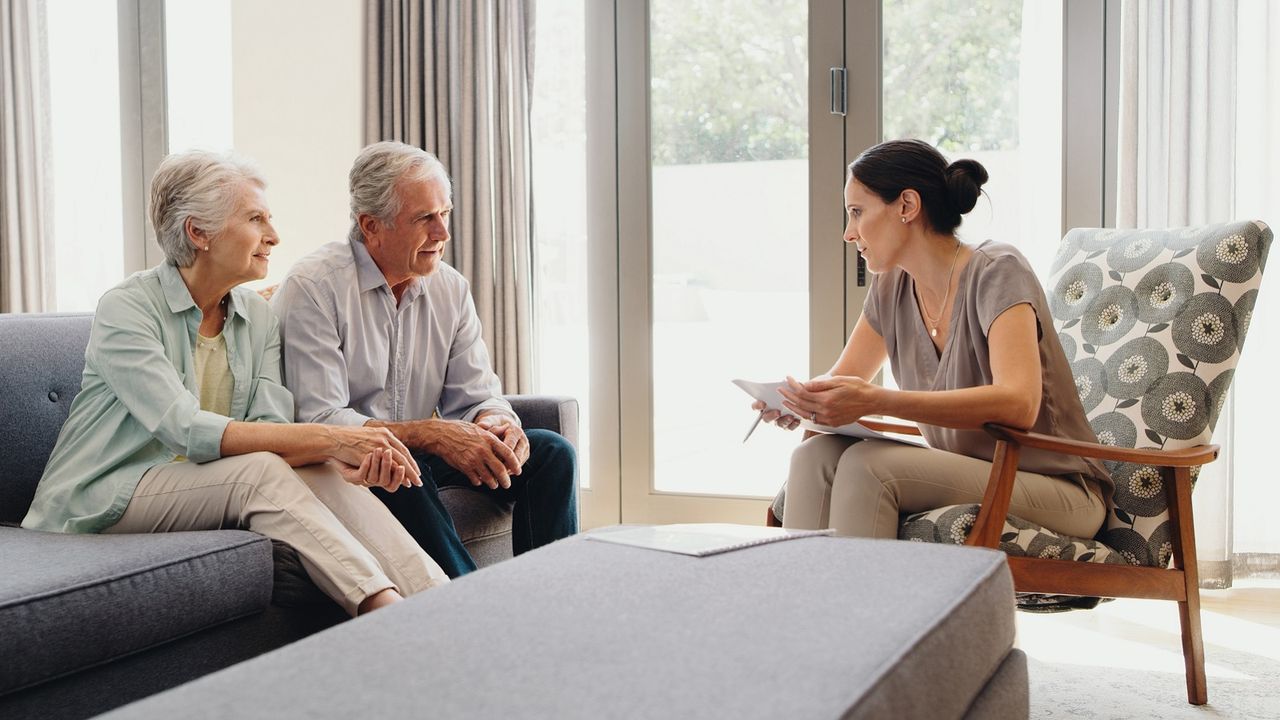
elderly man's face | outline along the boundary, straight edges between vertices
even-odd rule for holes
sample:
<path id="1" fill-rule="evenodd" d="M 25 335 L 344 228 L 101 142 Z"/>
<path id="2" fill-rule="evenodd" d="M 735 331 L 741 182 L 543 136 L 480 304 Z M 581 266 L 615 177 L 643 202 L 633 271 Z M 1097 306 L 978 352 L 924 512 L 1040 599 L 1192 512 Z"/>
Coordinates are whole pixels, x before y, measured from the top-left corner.
<path id="1" fill-rule="evenodd" d="M 391 228 L 377 221 L 364 225 L 367 249 L 393 289 L 399 290 L 400 286 L 417 277 L 428 275 L 439 267 L 446 242 L 450 239 L 448 225 L 452 204 L 445 183 L 436 177 L 424 180 L 404 179 L 398 181 L 396 190 L 402 204 Z"/>

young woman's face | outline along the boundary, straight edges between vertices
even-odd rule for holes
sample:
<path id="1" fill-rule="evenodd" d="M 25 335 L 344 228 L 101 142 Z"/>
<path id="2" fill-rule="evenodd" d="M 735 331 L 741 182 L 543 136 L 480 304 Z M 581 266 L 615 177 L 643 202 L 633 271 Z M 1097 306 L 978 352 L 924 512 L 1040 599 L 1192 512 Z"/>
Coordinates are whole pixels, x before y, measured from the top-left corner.
<path id="1" fill-rule="evenodd" d="M 844 234 L 845 242 L 855 244 L 866 262 L 867 269 L 874 273 L 879 273 L 891 268 L 896 264 L 897 255 L 902 246 L 902 236 L 904 225 L 898 208 L 885 203 L 879 196 L 851 177 L 846 185 L 844 195 L 848 220 Z"/>

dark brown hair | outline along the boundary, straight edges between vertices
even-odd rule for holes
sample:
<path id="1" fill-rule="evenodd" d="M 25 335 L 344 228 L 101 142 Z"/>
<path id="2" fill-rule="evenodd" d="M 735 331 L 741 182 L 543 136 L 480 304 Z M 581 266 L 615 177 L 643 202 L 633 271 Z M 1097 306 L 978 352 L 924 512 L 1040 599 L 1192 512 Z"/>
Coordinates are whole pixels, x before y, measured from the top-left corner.
<path id="1" fill-rule="evenodd" d="M 963 159 L 950 163 L 932 146 L 920 140 L 907 139 L 888 141 L 865 150 L 849 167 L 850 176 L 876 194 L 887 204 L 896 201 L 904 190 L 912 189 L 919 193 L 930 226 L 937 232 L 951 234 L 960 224 L 962 215 L 972 210 L 988 177 L 986 169 L 976 160 Z"/>

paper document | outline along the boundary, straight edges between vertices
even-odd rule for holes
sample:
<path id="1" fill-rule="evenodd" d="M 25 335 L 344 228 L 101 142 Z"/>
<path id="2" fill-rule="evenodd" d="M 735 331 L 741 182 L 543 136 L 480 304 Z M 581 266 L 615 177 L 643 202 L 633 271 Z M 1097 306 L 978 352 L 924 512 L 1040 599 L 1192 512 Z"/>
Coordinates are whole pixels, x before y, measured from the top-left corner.
<path id="1" fill-rule="evenodd" d="M 701 557 L 764 544 L 798 538 L 833 534 L 834 530 L 788 530 L 783 528 L 729 524 L 697 523 L 653 526 L 640 526 L 615 529 L 600 529 L 584 534 L 587 539 L 662 551 Z"/>
<path id="2" fill-rule="evenodd" d="M 922 438 L 915 436 L 906 436 L 878 432 L 856 422 L 837 427 L 828 426 L 815 423 L 788 410 L 783 404 L 784 399 L 778 390 L 787 386 L 786 382 L 759 383 L 735 378 L 733 383 L 742 389 L 754 399 L 763 401 L 769 409 L 775 409 L 785 414 L 798 417 L 801 428 L 824 433 L 835 434 L 866 439 L 880 439 L 921 446 L 925 444 Z"/>

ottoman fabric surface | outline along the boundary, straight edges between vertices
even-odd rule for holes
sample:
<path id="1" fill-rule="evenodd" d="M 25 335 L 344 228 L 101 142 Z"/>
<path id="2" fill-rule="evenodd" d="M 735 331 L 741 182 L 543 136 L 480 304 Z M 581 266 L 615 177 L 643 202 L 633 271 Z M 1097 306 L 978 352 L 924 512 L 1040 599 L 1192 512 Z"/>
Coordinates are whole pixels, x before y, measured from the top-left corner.
<path id="1" fill-rule="evenodd" d="M 242 531 L 171 533 L 148 535 L 85 535 L 49 533 L 0 526 L 0 568 L 4 577 L 0 590 L 0 693 L 12 691 L 134 653 L 266 608 L 270 600 L 272 567 L 270 542 L 262 536 Z"/>
<path id="2" fill-rule="evenodd" d="M 1014 633 L 1012 583 L 1003 555 L 995 551 L 901 542 L 813 537 L 698 558 L 598 542 L 579 536 L 552 544 L 245 663 L 116 711 L 108 717 L 349 717 L 371 714 L 389 717 L 616 717 L 963 718 L 996 675 L 1025 678 L 1025 658 L 1010 651 Z M 1008 717 L 1026 717 L 1025 702 Z"/>

